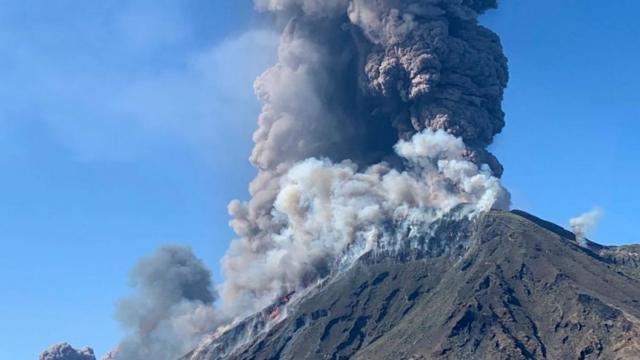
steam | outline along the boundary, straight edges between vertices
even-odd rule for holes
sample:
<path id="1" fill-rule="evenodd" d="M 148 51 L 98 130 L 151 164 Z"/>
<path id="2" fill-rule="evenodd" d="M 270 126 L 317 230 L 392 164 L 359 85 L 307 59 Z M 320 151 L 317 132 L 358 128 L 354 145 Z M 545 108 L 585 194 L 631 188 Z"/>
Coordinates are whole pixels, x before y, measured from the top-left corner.
<path id="1" fill-rule="evenodd" d="M 464 158 L 466 148 L 461 140 L 443 131 L 427 129 L 407 141 L 398 142 L 395 153 L 404 160 L 404 171 L 399 171 L 384 163 L 361 169 L 351 161 L 335 163 L 327 159 L 312 158 L 296 164 L 279 181 L 279 190 L 271 213 L 273 225 L 280 229 L 271 235 L 269 243 L 261 243 L 256 252 L 249 237 L 235 242 L 223 261 L 227 281 L 222 286 L 223 301 L 248 309 L 266 305 L 282 293 L 294 290 L 325 276 L 346 262 L 352 261 L 368 250 L 402 248 L 408 233 L 425 232 L 429 225 L 460 205 L 473 204 L 469 214 L 490 210 L 495 207 L 504 208 L 509 207 L 509 196 L 487 166 L 479 166 Z M 236 202 L 229 207 L 236 218 L 234 225 L 244 226 L 246 208 Z"/>
<path id="2" fill-rule="evenodd" d="M 190 248 L 168 245 L 158 249 L 151 257 L 141 259 L 130 274 L 131 285 L 138 291 L 135 295 L 120 302 L 117 313 L 118 317 L 122 324 L 130 332 L 109 357 L 115 360 L 131 360 L 150 359 L 161 360 L 178 358 L 196 345 L 203 335 L 211 331 L 220 324 L 212 303 L 216 298 L 211 281 L 211 271 L 197 258 L 193 254 Z"/>
<path id="3" fill-rule="evenodd" d="M 580 246 L 586 246 L 587 242 L 587 236 L 596 229 L 600 221 L 604 215 L 604 211 L 600 208 L 595 208 L 587 212 L 582 214 L 577 217 L 570 219 L 570 224 L 572 231 L 576 236 L 576 240 L 582 245 Z"/>

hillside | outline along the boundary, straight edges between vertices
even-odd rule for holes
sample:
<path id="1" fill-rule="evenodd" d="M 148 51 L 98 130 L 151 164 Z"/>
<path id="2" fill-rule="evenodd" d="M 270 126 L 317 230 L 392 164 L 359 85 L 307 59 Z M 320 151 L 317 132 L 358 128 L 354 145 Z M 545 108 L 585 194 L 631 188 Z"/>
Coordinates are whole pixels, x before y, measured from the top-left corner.
<path id="1" fill-rule="evenodd" d="M 605 247 L 592 243 L 586 248 L 580 247 L 570 232 L 525 213 L 492 211 L 471 222 L 465 221 L 444 223 L 423 252 L 364 257 L 352 268 L 325 285 L 289 304 L 286 309 L 287 315 L 272 324 L 264 314 L 247 320 L 219 337 L 207 339 L 199 348 L 184 358 L 192 360 L 233 359 L 590 359 L 640 359 L 640 257 L 637 247 Z"/>

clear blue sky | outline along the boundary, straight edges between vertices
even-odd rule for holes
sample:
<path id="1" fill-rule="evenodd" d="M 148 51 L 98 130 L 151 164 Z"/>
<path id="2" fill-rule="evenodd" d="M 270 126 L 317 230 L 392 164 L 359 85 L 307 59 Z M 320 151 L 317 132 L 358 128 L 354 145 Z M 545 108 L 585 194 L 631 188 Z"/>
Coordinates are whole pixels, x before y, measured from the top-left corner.
<path id="1" fill-rule="evenodd" d="M 76 346 L 92 345 L 101 355 L 122 335 L 113 317 L 114 301 L 128 293 L 126 274 L 136 260 L 165 242 L 189 244 L 212 267 L 219 281 L 218 262 L 233 235 L 227 226 L 226 204 L 233 198 L 246 198 L 246 186 L 254 174 L 247 160 L 259 106 L 253 97 L 252 80 L 275 58 L 274 38 L 254 16 L 250 0 L 209 0 L 160 1 L 0 0 L 0 289 L 0 359 L 34 359 L 45 346 L 64 340 Z M 511 79 L 504 104 L 508 126 L 492 148 L 506 166 L 504 181 L 514 195 L 514 206 L 564 225 L 569 218 L 598 204 L 607 214 L 593 239 L 606 244 L 640 242 L 634 227 L 640 208 L 640 194 L 635 185 L 640 174 L 640 80 L 639 1 L 619 0 L 605 4 L 591 0 L 504 0 L 501 9 L 484 17 L 482 21 L 501 35 L 511 66 Z"/>

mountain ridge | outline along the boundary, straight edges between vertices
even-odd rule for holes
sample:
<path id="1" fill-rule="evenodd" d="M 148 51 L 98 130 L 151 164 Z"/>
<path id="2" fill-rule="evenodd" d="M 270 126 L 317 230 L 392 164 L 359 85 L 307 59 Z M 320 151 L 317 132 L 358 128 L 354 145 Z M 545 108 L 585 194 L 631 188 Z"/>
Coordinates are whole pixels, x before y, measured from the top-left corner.
<path id="1" fill-rule="evenodd" d="M 625 359 L 640 358 L 640 279 L 638 246 L 608 247 L 589 242 L 583 248 L 576 242 L 573 234 L 558 226 L 521 211 L 492 211 L 472 221 L 448 222 L 435 236 L 434 251 L 427 255 L 382 256 L 366 255 L 350 269 L 327 284 L 287 307 L 286 316 L 268 325 L 267 331 L 256 331 L 248 339 L 238 332 L 237 343 L 246 342 L 231 352 L 227 343 L 227 353 L 215 351 L 212 339 L 184 358 L 189 360 L 236 359 L 477 359 Z"/>

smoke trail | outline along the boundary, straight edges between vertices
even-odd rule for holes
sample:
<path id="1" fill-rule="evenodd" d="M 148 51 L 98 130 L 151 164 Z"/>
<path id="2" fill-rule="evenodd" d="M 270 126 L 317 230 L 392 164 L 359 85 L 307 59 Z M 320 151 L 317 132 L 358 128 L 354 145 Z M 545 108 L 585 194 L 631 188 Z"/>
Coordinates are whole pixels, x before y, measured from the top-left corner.
<path id="1" fill-rule="evenodd" d="M 39 356 L 39 360 L 96 360 L 94 352 L 91 348 L 87 347 L 77 350 L 67 343 L 63 343 L 52 346 L 46 350 Z"/>
<path id="2" fill-rule="evenodd" d="M 590 233 L 596 229 L 601 219 L 604 215 L 604 211 L 600 208 L 595 208 L 587 212 L 582 214 L 577 217 L 570 219 L 570 224 L 572 231 L 576 236 L 576 240 L 578 241 L 581 246 L 586 246 L 587 242 L 587 237 Z"/>
<path id="3" fill-rule="evenodd" d="M 508 195 L 498 181 L 503 166 L 485 149 L 505 124 L 500 102 L 508 79 L 507 63 L 497 35 L 477 23 L 478 14 L 497 5 L 493 0 L 256 0 L 257 7 L 273 13 L 282 29 L 277 63 L 256 81 L 255 88 L 264 105 L 254 137 L 255 147 L 250 159 L 260 172 L 250 187 L 251 199 L 248 203 L 232 202 L 228 209 L 234 218 L 231 223 L 239 238 L 233 242 L 222 263 L 225 282 L 220 289 L 226 312 L 254 311 L 270 302 L 279 294 L 301 287 L 327 275 L 347 254 L 374 244 L 390 246 L 399 241 L 384 225 L 392 222 L 396 228 L 408 227 L 420 231 L 458 204 L 471 203 L 479 210 L 508 206 Z"/>
<path id="4" fill-rule="evenodd" d="M 211 272 L 199 259 L 194 256 L 190 248 L 170 245 L 159 249 L 150 257 L 140 260 L 130 274 L 131 284 L 138 291 L 135 295 L 121 301 L 118 307 L 118 317 L 124 327 L 131 331 L 108 358 L 116 360 L 138 360 L 142 359 L 173 360 L 184 354 L 198 342 L 202 336 L 216 328 L 220 323 L 213 307 L 215 296 L 211 281 Z"/>

